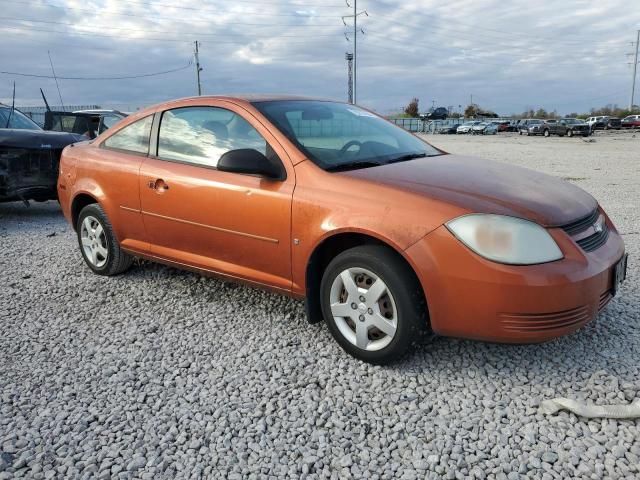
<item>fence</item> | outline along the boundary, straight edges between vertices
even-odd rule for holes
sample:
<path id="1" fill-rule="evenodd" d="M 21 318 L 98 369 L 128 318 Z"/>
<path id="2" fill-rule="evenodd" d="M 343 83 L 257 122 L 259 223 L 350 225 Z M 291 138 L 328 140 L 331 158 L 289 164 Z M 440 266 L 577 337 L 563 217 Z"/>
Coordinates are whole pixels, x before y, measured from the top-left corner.
<path id="1" fill-rule="evenodd" d="M 388 120 L 405 129 L 411 132 L 434 133 L 445 127 L 459 125 L 467 122 L 476 121 L 510 121 L 514 119 L 503 117 L 498 118 L 451 118 L 443 120 L 423 120 L 419 118 L 388 118 Z"/>

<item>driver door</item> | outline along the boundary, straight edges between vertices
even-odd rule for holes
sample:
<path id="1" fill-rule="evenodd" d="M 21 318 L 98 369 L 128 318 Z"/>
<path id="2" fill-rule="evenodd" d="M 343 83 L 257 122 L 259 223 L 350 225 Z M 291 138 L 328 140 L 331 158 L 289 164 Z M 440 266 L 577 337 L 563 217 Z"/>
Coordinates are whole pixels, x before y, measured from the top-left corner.
<path id="1" fill-rule="evenodd" d="M 219 273 L 288 291 L 291 287 L 291 206 L 295 177 L 287 154 L 271 134 L 253 116 L 234 105 L 221 102 L 213 105 L 192 105 L 156 113 L 151 156 L 144 161 L 140 173 L 141 209 L 153 256 L 179 264 Z M 273 180 L 254 175 L 225 172 L 216 169 L 217 161 L 224 152 L 241 148 L 253 148 L 278 161 L 282 161 L 287 173 L 285 181 Z"/>

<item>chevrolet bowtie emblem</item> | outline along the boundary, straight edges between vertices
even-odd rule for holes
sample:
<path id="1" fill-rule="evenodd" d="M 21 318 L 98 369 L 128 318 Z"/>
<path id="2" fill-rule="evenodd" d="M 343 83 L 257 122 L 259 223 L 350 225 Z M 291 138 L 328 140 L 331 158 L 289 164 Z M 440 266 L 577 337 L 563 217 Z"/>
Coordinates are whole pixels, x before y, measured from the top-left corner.
<path id="1" fill-rule="evenodd" d="M 595 233 L 601 233 L 603 229 L 602 225 L 598 223 L 595 223 L 593 226 Z"/>

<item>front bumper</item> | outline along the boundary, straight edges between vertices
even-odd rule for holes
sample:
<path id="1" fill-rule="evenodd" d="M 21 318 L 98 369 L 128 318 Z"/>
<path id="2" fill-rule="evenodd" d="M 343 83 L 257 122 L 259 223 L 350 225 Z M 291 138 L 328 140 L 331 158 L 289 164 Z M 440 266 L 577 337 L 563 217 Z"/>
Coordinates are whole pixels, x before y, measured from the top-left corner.
<path id="1" fill-rule="evenodd" d="M 443 225 L 406 250 L 406 254 L 414 265 L 426 295 L 431 325 L 434 332 L 442 335 L 508 343 L 530 343 L 541 342 L 573 332 L 592 320 L 612 297 L 613 267 L 624 254 L 624 243 L 608 218 L 610 232 L 606 243 L 593 252 L 585 252 L 561 228 L 549 229 L 565 256 L 562 260 L 532 266 L 516 266 L 499 264 L 487 260 L 474 253 L 458 241 Z"/>

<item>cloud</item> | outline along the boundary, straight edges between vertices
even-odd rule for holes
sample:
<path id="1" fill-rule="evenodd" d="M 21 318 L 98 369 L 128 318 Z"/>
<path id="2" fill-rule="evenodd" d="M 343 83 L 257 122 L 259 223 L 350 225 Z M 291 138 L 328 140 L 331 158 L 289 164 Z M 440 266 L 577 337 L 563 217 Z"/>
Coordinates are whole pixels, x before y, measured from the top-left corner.
<path id="1" fill-rule="evenodd" d="M 636 28 L 640 28 L 640 10 L 631 8 L 628 0 L 551 2 L 540 1 L 457 0 L 454 4 L 427 0 L 412 3 L 387 0 L 359 0 L 358 10 L 367 10 L 370 17 L 358 17 L 365 34 L 358 33 L 358 102 L 384 113 L 402 108 L 412 96 L 420 97 L 423 106 L 465 106 L 471 98 L 484 107 L 506 114 L 532 106 L 567 112 L 612 103 L 627 105 L 632 76 L 625 53 L 630 51 Z M 352 50 L 353 33 L 339 17 L 353 13 L 341 0 L 249 0 L 205 2 L 186 0 L 177 3 L 166 0 L 97 1 L 65 0 L 16 0 L 4 5 L 0 18 L 0 70 L 50 75 L 49 50 L 58 76 L 103 76 L 141 74 L 183 66 L 192 58 L 193 40 L 200 40 L 203 92 L 214 94 L 237 92 L 289 93 L 345 99 L 347 78 L 344 52 Z M 65 104 L 123 106 L 129 109 L 196 93 L 195 67 L 163 76 L 119 81 L 59 81 Z M 60 104 L 54 80 L 0 75 L 0 101 L 9 102 L 13 78 L 17 85 L 17 104 L 42 105 L 38 89 L 42 86 L 51 104 Z"/>

